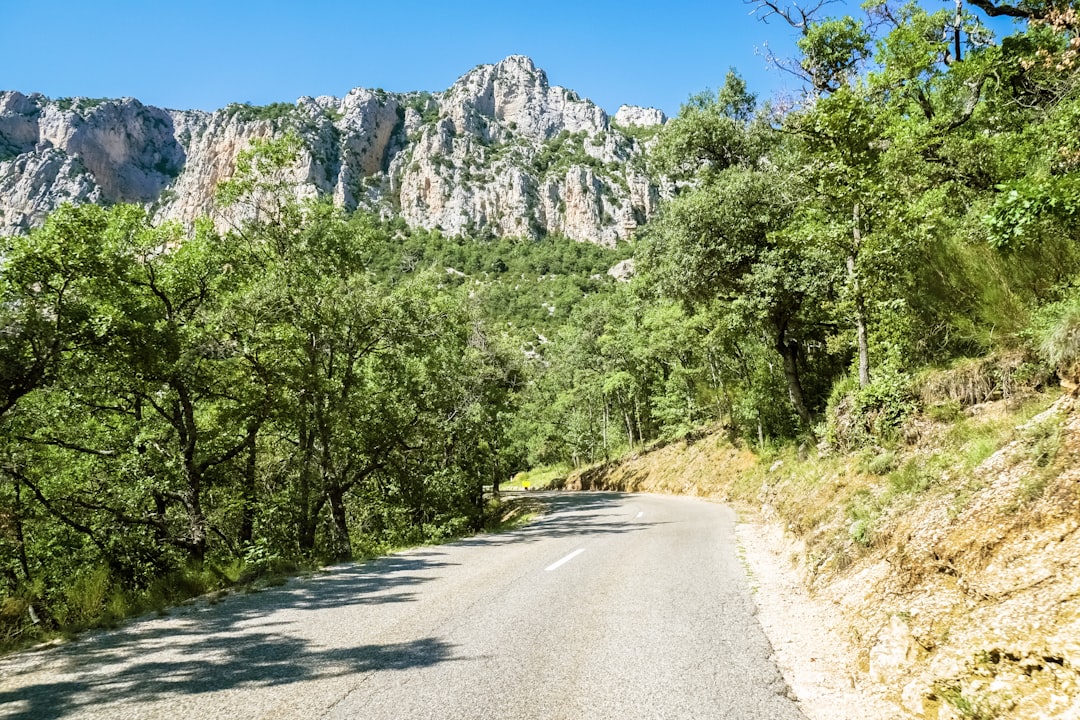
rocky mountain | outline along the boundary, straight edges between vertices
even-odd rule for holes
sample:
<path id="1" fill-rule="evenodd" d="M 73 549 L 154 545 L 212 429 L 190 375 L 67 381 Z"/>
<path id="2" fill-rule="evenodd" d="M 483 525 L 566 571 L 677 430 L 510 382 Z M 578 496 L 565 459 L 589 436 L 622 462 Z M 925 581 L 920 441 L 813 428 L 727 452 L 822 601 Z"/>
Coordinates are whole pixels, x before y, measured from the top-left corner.
<path id="1" fill-rule="evenodd" d="M 513 55 L 496 64 L 474 67 L 445 92 L 399 94 L 356 88 L 343 97 L 302 97 L 295 103 L 257 107 L 235 104 L 214 112 L 163 110 L 134 100 L 50 99 L 43 96 L 0 91 L 0 235 L 26 232 L 62 202 L 144 203 L 160 218 L 189 222 L 206 213 L 228 223 L 213 201 L 216 185 L 232 175 L 237 157 L 256 138 L 279 137 L 290 131 L 302 138 L 301 158 L 292 173 L 299 196 L 326 196 L 347 209 L 367 209 L 452 235 L 536 236 L 549 233 L 610 246 L 652 217 L 665 190 L 646 170 L 645 149 L 666 118 L 659 110 L 624 106 L 612 119 L 599 107 L 570 90 L 549 84 L 546 74 L 525 57 Z"/>

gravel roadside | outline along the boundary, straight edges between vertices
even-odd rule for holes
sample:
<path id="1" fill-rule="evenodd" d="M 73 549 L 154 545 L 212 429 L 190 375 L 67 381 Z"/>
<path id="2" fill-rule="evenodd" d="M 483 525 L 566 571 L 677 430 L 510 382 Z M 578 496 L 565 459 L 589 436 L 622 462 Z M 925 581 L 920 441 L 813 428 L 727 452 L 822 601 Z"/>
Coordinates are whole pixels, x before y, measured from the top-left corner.
<path id="1" fill-rule="evenodd" d="M 737 525 L 736 533 L 749 577 L 759 621 L 774 650 L 774 659 L 803 711 L 810 720 L 895 720 L 908 715 L 887 699 L 858 668 L 857 653 L 846 636 L 845 623 L 839 609 L 831 603 L 812 596 L 800 580 L 800 570 L 793 561 L 798 550 L 777 525 L 743 521 Z"/>

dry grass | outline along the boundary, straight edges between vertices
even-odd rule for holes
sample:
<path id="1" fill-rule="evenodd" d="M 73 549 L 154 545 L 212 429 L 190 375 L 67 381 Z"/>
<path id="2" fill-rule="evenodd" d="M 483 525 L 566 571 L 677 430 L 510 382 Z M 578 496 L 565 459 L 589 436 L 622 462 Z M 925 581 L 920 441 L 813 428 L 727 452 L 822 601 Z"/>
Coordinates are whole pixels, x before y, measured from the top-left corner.
<path id="1" fill-rule="evenodd" d="M 547 506 L 537 498 L 526 496 L 515 496 L 513 497 L 503 497 L 489 505 L 488 512 L 488 521 L 485 529 L 490 532 L 503 532 L 523 526 L 548 510 Z"/>
<path id="2" fill-rule="evenodd" d="M 1008 351 L 974 359 L 965 359 L 954 362 L 949 368 L 926 371 L 915 382 L 915 391 L 926 408 L 947 407 L 952 404 L 965 408 L 985 403 L 1028 394 L 1048 383 L 1052 375 L 1050 369 L 1037 363 L 1024 351 Z"/>
<path id="3" fill-rule="evenodd" d="M 731 502 L 744 511 L 760 513 L 779 522 L 805 543 L 805 565 L 815 576 L 844 570 L 862 557 L 886 547 L 904 532 L 906 517 L 926 501 L 947 501 L 949 518 L 957 518 L 989 483 L 982 467 L 989 457 L 1011 443 L 1025 444 L 1036 472 L 1027 472 L 1011 504 L 1003 509 L 1013 514 L 1042 497 L 1058 467 L 1054 461 L 1060 439 L 1052 420 L 1046 427 L 1023 426 L 1060 396 L 1056 391 L 978 406 L 974 410 L 939 422 L 929 415 L 917 419 L 921 426 L 916 444 L 866 448 L 854 453 L 831 453 L 789 445 L 758 453 L 732 444 L 720 429 L 691 442 L 682 441 L 607 463 L 571 472 L 559 486 L 568 489 L 634 491 L 710 497 Z"/>
<path id="4" fill-rule="evenodd" d="M 631 492 L 650 492 L 698 496 L 728 498 L 732 492 L 731 485 L 757 463 L 755 455 L 748 450 L 734 447 L 720 430 L 631 455 L 608 463 L 588 467 L 573 471 L 558 486 L 573 490 L 609 490 Z"/>

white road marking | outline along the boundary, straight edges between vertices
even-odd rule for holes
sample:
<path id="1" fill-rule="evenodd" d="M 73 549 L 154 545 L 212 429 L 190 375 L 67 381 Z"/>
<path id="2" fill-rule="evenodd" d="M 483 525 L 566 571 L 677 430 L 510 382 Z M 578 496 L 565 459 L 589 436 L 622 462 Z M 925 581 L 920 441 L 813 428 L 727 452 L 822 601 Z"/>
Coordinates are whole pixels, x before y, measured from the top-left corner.
<path id="1" fill-rule="evenodd" d="M 545 570 L 547 572 L 553 571 L 571 560 L 585 550 L 583 549 L 578 549 L 554 563 L 548 566 Z"/>
<path id="2" fill-rule="evenodd" d="M 635 519 L 639 519 L 643 517 L 645 513 L 643 512 L 645 511 L 641 511 L 636 515 Z"/>

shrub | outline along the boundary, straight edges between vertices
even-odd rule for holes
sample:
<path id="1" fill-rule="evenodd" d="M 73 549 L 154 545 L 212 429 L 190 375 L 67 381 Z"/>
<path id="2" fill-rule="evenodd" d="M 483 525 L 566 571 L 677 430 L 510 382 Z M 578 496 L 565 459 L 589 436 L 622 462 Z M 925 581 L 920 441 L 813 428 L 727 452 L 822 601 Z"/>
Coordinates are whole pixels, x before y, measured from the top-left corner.
<path id="1" fill-rule="evenodd" d="M 1075 296 L 1048 306 L 1038 313 L 1034 321 L 1032 331 L 1039 356 L 1057 370 L 1060 377 L 1064 380 L 1074 383 L 1080 382 L 1080 296 Z"/>
<path id="2" fill-rule="evenodd" d="M 1017 395 L 1043 386 L 1052 374 L 1047 367 L 1022 350 L 995 353 L 981 358 L 964 358 L 956 360 L 948 368 L 931 370 L 922 373 L 914 383 L 915 391 L 924 405 L 933 408 L 940 407 L 944 414 L 949 414 L 958 407 L 961 409 L 986 402 L 1011 398 Z"/>
<path id="3" fill-rule="evenodd" d="M 109 98 L 68 97 L 64 97 L 54 101 L 56 106 L 62 111 L 67 111 L 71 110 L 81 114 L 88 112 L 109 101 Z"/>
<path id="4" fill-rule="evenodd" d="M 242 122 L 265 120 L 270 121 L 276 121 L 291 118 L 297 107 L 288 103 L 279 102 L 261 106 L 256 106 L 246 103 L 234 103 L 227 106 L 226 111 L 230 116 Z"/>
<path id="5" fill-rule="evenodd" d="M 78 628 L 92 625 L 99 620 L 104 612 L 111 585 L 110 573 L 106 567 L 99 566 L 79 575 L 67 589 L 65 600 L 56 611 L 57 619 L 61 625 Z"/>
<path id="6" fill-rule="evenodd" d="M 910 377 L 902 373 L 882 373 L 866 387 L 859 387 L 856 380 L 849 376 L 842 379 L 834 387 L 827 406 L 825 437 L 829 444 L 843 448 L 855 448 L 875 442 L 892 440 L 904 421 L 918 407 L 912 390 Z"/>

